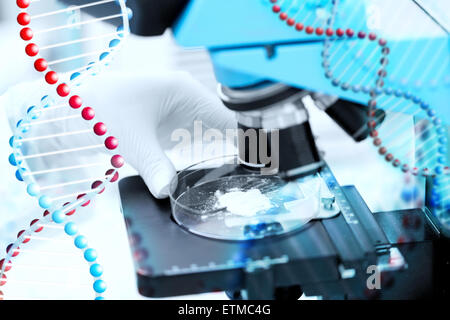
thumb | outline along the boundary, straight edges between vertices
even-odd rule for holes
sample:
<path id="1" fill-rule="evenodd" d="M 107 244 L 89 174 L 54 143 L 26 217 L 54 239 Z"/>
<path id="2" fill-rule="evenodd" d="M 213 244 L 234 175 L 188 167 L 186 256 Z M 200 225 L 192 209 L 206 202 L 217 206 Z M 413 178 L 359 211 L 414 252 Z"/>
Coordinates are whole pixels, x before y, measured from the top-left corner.
<path id="1" fill-rule="evenodd" d="M 144 180 L 149 190 L 156 198 L 160 199 L 167 198 L 169 195 L 171 182 L 176 177 L 176 170 L 172 163 L 163 150 L 155 137 L 152 137 L 153 142 L 147 141 L 145 148 L 139 145 L 139 150 L 134 150 L 130 149 L 130 157 L 126 157 L 129 155 L 124 153 L 124 157 L 129 159 L 129 163 L 137 170 Z"/>

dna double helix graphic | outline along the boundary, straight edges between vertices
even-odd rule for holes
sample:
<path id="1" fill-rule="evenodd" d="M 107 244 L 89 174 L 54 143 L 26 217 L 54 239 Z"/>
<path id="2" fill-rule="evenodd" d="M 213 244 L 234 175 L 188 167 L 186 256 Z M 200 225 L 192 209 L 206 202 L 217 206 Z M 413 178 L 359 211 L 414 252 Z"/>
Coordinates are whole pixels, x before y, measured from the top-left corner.
<path id="1" fill-rule="evenodd" d="M 447 48 L 448 38 L 447 34 L 436 36 L 435 26 L 422 26 L 418 32 L 414 21 L 404 21 L 400 29 L 396 26 L 407 2 L 396 3 L 394 13 L 390 18 L 393 27 L 383 26 L 388 30 L 394 30 L 407 40 L 399 40 L 394 37 L 393 45 L 389 45 L 387 38 L 381 36 L 370 28 L 370 22 L 360 18 L 365 17 L 368 10 L 364 1 L 353 3 L 335 0 L 331 1 L 268 0 L 271 4 L 271 10 L 289 27 L 312 36 L 323 38 L 322 65 L 325 76 L 333 86 L 343 91 L 368 95 L 367 102 L 369 119 L 367 123 L 373 143 L 379 154 L 386 162 L 410 175 L 428 177 L 433 180 L 431 206 L 444 225 L 450 227 L 449 217 L 450 205 L 448 194 L 448 176 L 450 172 L 447 156 L 447 129 L 440 117 L 439 112 L 420 96 L 424 89 L 435 90 L 437 94 L 443 91 L 448 92 L 449 81 L 448 70 L 450 59 Z M 341 21 L 352 22 L 356 27 L 350 28 L 346 27 Z M 379 128 L 378 126 L 384 114 L 388 115 Z M 335 27 L 337 18 L 341 24 Z M 412 88 L 419 94 L 411 93 Z M 429 53 L 433 54 L 430 62 Z M 380 110 L 386 111 L 380 115 Z"/>
<path id="2" fill-rule="evenodd" d="M 28 195 L 35 198 L 38 204 L 44 211 L 43 216 L 31 221 L 29 228 L 20 231 L 15 242 L 7 246 L 5 258 L 0 261 L 0 298 L 41 298 L 42 289 L 53 286 L 66 287 L 67 274 L 71 274 L 70 278 L 77 278 L 87 270 L 94 281 L 88 288 L 94 290 L 96 299 L 103 299 L 107 283 L 102 279 L 103 271 L 96 251 L 88 245 L 87 237 L 80 233 L 77 225 L 70 219 L 78 210 L 89 205 L 97 195 L 102 193 L 108 184 L 119 180 L 118 169 L 124 165 L 124 158 L 114 152 L 118 146 L 118 140 L 113 136 L 108 136 L 106 124 L 96 119 L 94 108 L 87 105 L 76 92 L 85 79 L 101 72 L 111 61 L 123 44 L 129 30 L 128 20 L 132 14 L 123 0 L 81 1 L 79 5 L 71 6 L 57 2 L 30 0 L 17 0 L 17 5 L 20 10 L 16 20 L 21 27 L 20 36 L 25 42 L 25 53 L 32 59 L 35 70 L 43 75 L 49 93 L 27 107 L 26 114 L 17 124 L 9 143 L 13 151 L 9 158 L 10 164 L 17 167 L 16 178 L 25 183 Z M 84 260 L 89 268 L 71 273 L 74 269 L 68 256 Z M 89 10 L 101 9 L 102 15 L 95 17 L 82 13 L 80 9 Z M 48 295 L 62 298 L 60 290 L 50 290 Z M 41 249 L 44 241 L 50 242 L 51 251 Z M 80 297 L 85 298 L 87 291 L 80 290 Z M 72 251 L 81 249 L 81 255 Z M 79 280 L 71 284 L 78 286 Z M 20 288 L 23 284 L 27 289 Z"/>

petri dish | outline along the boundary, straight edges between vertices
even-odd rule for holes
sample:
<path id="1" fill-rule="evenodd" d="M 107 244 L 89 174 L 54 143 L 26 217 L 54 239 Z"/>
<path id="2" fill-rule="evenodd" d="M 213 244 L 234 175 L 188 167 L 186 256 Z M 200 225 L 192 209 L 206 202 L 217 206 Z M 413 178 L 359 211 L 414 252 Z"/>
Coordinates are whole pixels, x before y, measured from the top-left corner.
<path id="1" fill-rule="evenodd" d="M 290 181 L 285 180 L 277 175 L 266 175 L 246 169 L 239 164 L 239 158 L 234 155 L 204 161 L 189 167 L 182 171 L 175 177 L 170 186 L 170 198 L 173 218 L 181 227 L 197 235 L 215 239 L 238 241 L 257 239 L 279 235 L 301 229 L 310 221 L 318 216 L 320 211 L 320 196 L 321 180 L 318 174 Z"/>

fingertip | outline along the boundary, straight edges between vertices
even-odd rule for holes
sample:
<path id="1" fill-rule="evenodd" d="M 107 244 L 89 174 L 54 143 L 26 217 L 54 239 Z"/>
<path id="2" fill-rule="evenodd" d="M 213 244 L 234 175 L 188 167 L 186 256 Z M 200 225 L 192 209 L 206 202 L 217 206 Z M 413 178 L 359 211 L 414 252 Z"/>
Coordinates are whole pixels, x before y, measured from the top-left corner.
<path id="1" fill-rule="evenodd" d="M 170 192 L 172 182 L 175 178 L 176 174 L 175 170 L 171 168 L 163 168 L 165 169 L 160 169 L 149 174 L 143 177 L 146 184 L 149 190 L 155 198 L 160 199 L 164 199 L 168 197 Z"/>
<path id="2" fill-rule="evenodd" d="M 169 186 L 165 186 L 160 190 L 156 190 L 156 189 L 152 191 L 150 187 L 149 189 L 153 196 L 157 199 L 165 199 L 169 197 Z"/>

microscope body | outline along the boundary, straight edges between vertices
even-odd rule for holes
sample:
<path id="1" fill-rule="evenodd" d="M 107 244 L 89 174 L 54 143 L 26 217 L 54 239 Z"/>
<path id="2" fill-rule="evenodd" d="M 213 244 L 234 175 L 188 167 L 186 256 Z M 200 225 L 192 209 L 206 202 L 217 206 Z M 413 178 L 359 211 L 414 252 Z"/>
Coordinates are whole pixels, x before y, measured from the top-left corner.
<path id="1" fill-rule="evenodd" d="M 244 131 L 255 129 L 270 132 L 278 130 L 279 146 L 270 152 L 279 151 L 279 174 L 288 179 L 317 173 L 324 164 L 316 145 L 303 99 L 307 97 L 311 98 L 319 109 L 325 112 L 350 136 L 358 142 L 366 139 L 371 132 L 367 129 L 369 92 L 356 92 L 336 86 L 326 77 L 324 69 L 324 38 L 314 33 L 307 34 L 289 26 L 272 11 L 273 1 L 267 0 L 244 1 L 240 0 L 172 0 L 174 12 L 172 30 L 177 43 L 184 47 L 203 47 L 209 50 L 216 77 L 220 84 L 219 95 L 227 107 L 237 113 L 238 127 Z M 439 229 L 438 223 L 426 209 L 379 213 L 359 217 L 359 222 L 353 225 L 351 219 L 338 227 L 338 217 L 322 222 L 331 238 L 336 237 L 336 244 L 344 238 L 342 231 L 347 228 L 362 228 L 374 239 L 374 228 L 380 230 L 379 236 L 384 239 L 373 244 L 379 267 L 387 255 L 387 267 L 384 280 L 392 285 L 394 278 L 406 281 L 388 294 L 389 290 L 382 290 L 384 298 L 393 299 L 404 297 L 409 290 L 413 298 L 448 295 L 448 290 L 444 283 L 448 277 L 440 269 L 450 258 L 443 248 L 448 247 L 448 239 L 438 236 L 429 242 L 430 247 L 423 249 L 421 240 L 415 236 L 405 240 L 403 234 L 421 233 L 426 229 Z M 448 42 L 448 35 L 438 30 L 426 36 L 422 34 L 389 36 L 389 31 L 376 30 L 386 38 L 390 46 L 397 47 L 389 56 L 389 65 L 402 66 L 395 71 L 401 74 L 411 74 L 409 64 L 403 62 L 405 51 L 421 51 L 426 44 L 428 54 L 435 52 Z M 354 1 L 339 1 L 339 12 L 334 18 L 333 25 L 358 30 L 361 26 L 361 21 L 366 21 L 363 27 L 369 33 L 379 10 L 395 11 L 395 2 L 381 1 L 378 6 L 371 1 L 363 0 L 364 5 L 355 13 Z M 446 112 L 449 93 L 448 82 L 427 86 L 416 85 L 414 89 L 419 96 L 434 106 L 445 124 L 450 124 L 450 113 Z M 325 27 L 330 17 L 330 1 L 313 1 L 305 0 L 303 9 L 315 16 Z M 252 157 L 247 140 L 241 139 L 239 147 L 240 160 L 244 166 L 257 169 L 267 164 L 258 156 Z M 410 291 L 408 281 L 422 274 L 434 279 L 425 286 Z M 420 270 L 420 262 L 429 252 L 433 252 L 428 270 Z M 402 83 L 385 77 L 387 86 L 403 90 Z M 280 289 L 274 284 L 275 288 L 296 296 L 298 286 L 286 286 Z M 359 197 L 352 205 L 358 204 L 363 206 L 355 211 L 357 217 L 368 208 Z M 317 288 L 308 293 L 320 295 L 327 291 L 320 279 Z M 355 56 L 342 56 L 341 63 L 344 67 L 354 63 Z M 254 295 L 248 298 L 272 297 L 272 287 L 253 292 L 265 292 L 267 296 Z M 395 268 L 396 258 L 391 253 L 400 248 L 401 263 Z M 421 59 L 416 70 L 427 70 L 427 59 Z M 376 118 L 381 123 L 386 115 L 378 108 Z M 253 283 L 258 287 L 265 281 L 264 277 Z M 380 298 L 369 294 L 353 298 Z M 299 1 L 292 1 L 291 9 L 295 11 Z M 357 37 L 353 40 L 348 40 L 350 47 L 358 41 Z M 242 297 L 235 290 L 231 297 Z M 136 31 L 140 33 L 138 21 L 135 21 Z M 338 295 L 347 290 L 337 288 Z M 344 293 L 343 298 L 351 298 L 351 294 Z M 266 137 L 271 148 L 270 133 Z M 309 282 L 295 280 L 293 284 Z M 360 279 L 355 281 L 364 286 Z M 342 272 L 341 279 L 346 277 Z"/>
<path id="2" fill-rule="evenodd" d="M 141 35 L 162 34 L 161 21 L 154 23 L 146 18 L 149 7 L 153 8 L 152 17 L 159 11 L 166 19 L 166 28 L 172 28 L 175 39 L 179 45 L 188 48 L 202 47 L 208 49 L 217 79 L 223 88 L 228 88 L 241 97 L 246 94 L 254 97 L 254 89 L 282 84 L 308 92 L 320 109 L 324 111 L 359 143 L 368 136 L 368 105 L 370 89 L 375 87 L 377 64 L 380 58 L 372 52 L 362 51 L 362 55 L 344 54 L 338 57 L 340 68 L 345 69 L 352 64 L 364 70 L 369 79 L 366 89 L 357 92 L 337 85 L 326 76 L 324 66 L 324 36 L 315 32 L 300 32 L 273 12 L 274 1 L 268 0 L 243 1 L 237 0 L 170 0 L 161 4 L 157 1 L 129 0 L 128 5 L 138 14 L 131 22 L 132 32 Z M 346 40 L 336 39 L 337 46 L 346 45 L 351 50 L 359 45 L 363 48 L 370 42 L 367 38 L 362 40 L 356 36 L 356 30 L 364 30 L 368 35 L 373 29 L 381 37 L 387 39 L 389 47 L 396 48 L 389 53 L 388 76 L 395 65 L 395 74 L 405 74 L 417 79 L 427 68 L 433 52 L 439 52 L 448 41 L 448 36 L 432 23 L 431 19 L 419 13 L 414 16 L 431 33 L 405 33 L 403 27 L 385 30 L 386 18 L 401 20 L 398 16 L 392 17 L 382 15 L 387 12 L 396 13 L 398 4 L 387 1 L 358 1 L 358 6 L 352 1 L 339 1 L 336 13 L 332 15 L 334 1 L 301 1 L 294 0 L 279 2 L 287 14 L 295 16 L 299 6 L 306 16 L 313 17 L 316 25 L 322 25 L 324 30 L 329 24 L 334 29 L 340 27 L 346 30 L 355 30 L 355 36 Z M 427 85 L 415 85 L 411 89 L 400 80 L 387 77 L 383 80 L 388 88 L 409 91 L 413 89 L 415 94 L 432 105 L 444 123 L 450 123 L 450 113 L 446 112 L 446 102 L 450 99 L 448 87 L 450 82 Z M 313 145 L 309 142 L 306 148 L 310 158 L 309 163 L 299 162 L 298 166 L 318 164 Z M 306 129 L 301 141 L 309 141 L 310 130 Z M 280 163 L 281 172 L 284 168 L 293 169 L 293 164 Z M 259 109 L 273 109 L 277 107 L 264 104 Z M 421 52 L 419 59 L 415 59 L 414 52 Z M 382 123 L 384 116 L 380 111 L 380 116 L 376 116 Z M 409 4 L 413 13 L 417 11 L 413 4 Z M 368 67 L 366 56 L 372 57 Z M 411 75 L 412 62 L 416 71 Z M 281 163 L 288 160 L 280 157 Z M 400 106 L 398 111 L 406 113 Z M 411 53 L 405 57 L 405 52 Z"/>

